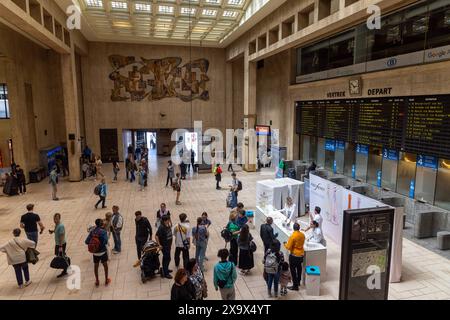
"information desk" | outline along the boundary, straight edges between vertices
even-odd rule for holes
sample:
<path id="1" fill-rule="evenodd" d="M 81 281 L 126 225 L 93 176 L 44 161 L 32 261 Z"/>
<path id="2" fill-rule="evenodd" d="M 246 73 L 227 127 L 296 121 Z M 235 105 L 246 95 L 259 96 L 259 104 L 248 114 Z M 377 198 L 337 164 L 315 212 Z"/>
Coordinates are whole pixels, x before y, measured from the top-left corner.
<path id="1" fill-rule="evenodd" d="M 284 247 L 283 242 L 287 241 L 293 231 L 292 224 L 288 227 L 283 225 L 284 221 L 286 221 L 286 216 L 279 211 L 273 209 L 273 207 L 269 205 L 263 209 L 260 207 L 256 207 L 255 217 L 254 221 L 257 229 L 259 231 L 261 225 L 265 223 L 267 217 L 272 217 L 273 221 L 272 227 L 275 234 L 278 233 L 278 239 L 282 245 L 281 246 L 281 250 L 287 260 L 289 255 L 288 251 Z M 320 267 L 321 277 L 321 282 L 326 281 L 326 262 L 327 248 L 323 245 L 319 243 L 311 243 L 306 241 L 304 246 L 305 254 L 302 272 L 302 284 L 304 284 L 305 278 L 305 267 L 312 265 Z M 305 229 L 308 225 L 308 223 L 299 220 L 301 229 Z"/>

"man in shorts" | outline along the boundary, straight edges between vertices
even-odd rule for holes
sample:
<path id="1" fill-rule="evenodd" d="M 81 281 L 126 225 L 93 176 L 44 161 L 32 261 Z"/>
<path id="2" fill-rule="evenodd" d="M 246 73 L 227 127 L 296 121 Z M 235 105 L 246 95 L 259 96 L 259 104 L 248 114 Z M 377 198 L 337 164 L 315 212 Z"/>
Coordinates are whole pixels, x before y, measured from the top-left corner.
<path id="1" fill-rule="evenodd" d="M 98 274 L 99 264 L 101 262 L 104 268 L 105 276 L 105 285 L 107 286 L 111 283 L 111 279 L 108 276 L 108 257 L 107 248 L 108 238 L 106 230 L 104 230 L 103 225 L 103 219 L 95 219 L 95 227 L 89 234 L 85 242 L 86 245 L 90 246 L 96 241 L 92 239 L 97 237 L 99 245 L 96 251 L 92 252 L 93 256 L 94 268 L 94 272 L 96 280 L 95 285 L 98 287 L 100 283 Z"/>

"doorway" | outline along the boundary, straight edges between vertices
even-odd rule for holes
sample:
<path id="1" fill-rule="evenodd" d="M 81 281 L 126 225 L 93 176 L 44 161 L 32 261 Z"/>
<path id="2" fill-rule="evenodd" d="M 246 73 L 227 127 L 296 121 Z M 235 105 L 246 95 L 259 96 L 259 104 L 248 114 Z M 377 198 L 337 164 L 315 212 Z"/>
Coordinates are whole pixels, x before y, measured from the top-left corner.
<path id="1" fill-rule="evenodd" d="M 118 140 L 117 129 L 100 129 L 100 139 L 101 153 L 101 157 L 102 161 L 106 163 L 119 160 L 118 153 Z"/>
<path id="2" fill-rule="evenodd" d="M 126 159 L 131 151 L 139 157 L 142 153 L 145 147 L 148 151 L 148 155 L 151 157 L 156 157 L 158 149 L 157 132 L 156 130 L 147 129 L 131 130 L 126 129 L 122 131 L 123 147 L 123 158 Z"/>

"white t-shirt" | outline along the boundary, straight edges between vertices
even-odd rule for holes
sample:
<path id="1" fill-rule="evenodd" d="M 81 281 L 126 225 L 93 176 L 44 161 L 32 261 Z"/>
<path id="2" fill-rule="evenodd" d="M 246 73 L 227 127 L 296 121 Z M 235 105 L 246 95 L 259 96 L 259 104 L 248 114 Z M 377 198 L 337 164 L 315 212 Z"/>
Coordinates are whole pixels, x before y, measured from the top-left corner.
<path id="1" fill-rule="evenodd" d="M 317 243 L 321 243 L 322 239 L 323 239 L 323 235 L 322 231 L 320 227 L 317 227 L 313 229 L 311 235 L 309 239 L 310 242 Z"/>
<path id="2" fill-rule="evenodd" d="M 323 227 L 322 226 L 323 217 L 319 214 L 315 214 L 313 220 L 317 222 L 319 224 L 319 228 Z"/>
<path id="3" fill-rule="evenodd" d="M 286 206 L 280 211 L 284 213 L 291 222 L 294 222 L 297 217 L 295 216 L 296 210 L 296 205 L 295 203 L 290 206 L 290 207 L 286 205 Z"/>
<path id="4" fill-rule="evenodd" d="M 174 226 L 174 228 L 173 232 L 175 236 L 175 246 L 181 248 L 183 248 L 183 240 L 187 239 L 192 237 L 192 231 L 188 222 L 184 222 L 186 223 L 179 223 Z M 182 237 L 179 229 L 179 225 L 182 232 L 183 232 Z"/>

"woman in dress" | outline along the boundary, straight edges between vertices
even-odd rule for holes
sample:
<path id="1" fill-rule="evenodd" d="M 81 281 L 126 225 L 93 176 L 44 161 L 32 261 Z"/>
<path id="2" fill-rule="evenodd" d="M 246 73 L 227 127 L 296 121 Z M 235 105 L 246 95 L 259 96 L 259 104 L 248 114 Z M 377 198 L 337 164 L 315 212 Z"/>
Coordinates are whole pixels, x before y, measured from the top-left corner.
<path id="1" fill-rule="evenodd" d="M 250 244 L 253 238 L 249 231 L 249 227 L 246 223 L 241 229 L 238 239 L 239 254 L 238 267 L 242 270 L 239 272 L 243 275 L 247 275 L 254 266 L 253 252 L 250 247 Z"/>

